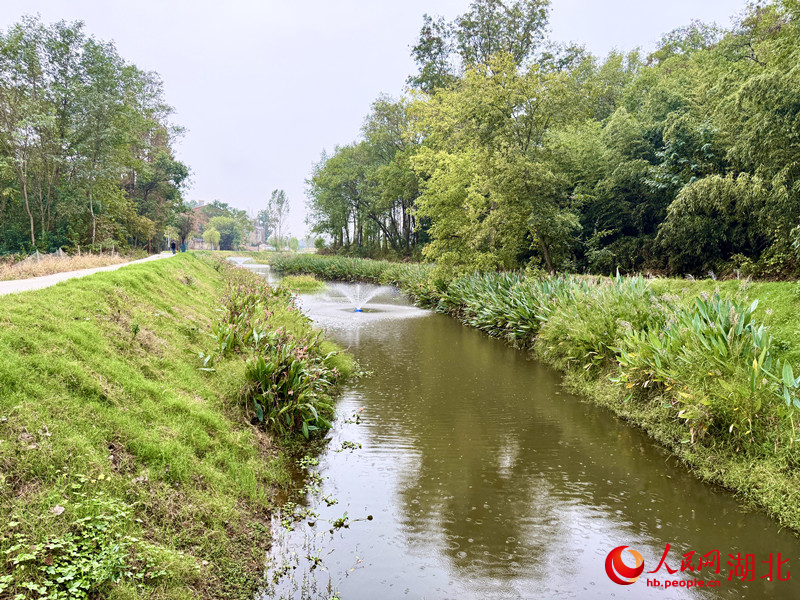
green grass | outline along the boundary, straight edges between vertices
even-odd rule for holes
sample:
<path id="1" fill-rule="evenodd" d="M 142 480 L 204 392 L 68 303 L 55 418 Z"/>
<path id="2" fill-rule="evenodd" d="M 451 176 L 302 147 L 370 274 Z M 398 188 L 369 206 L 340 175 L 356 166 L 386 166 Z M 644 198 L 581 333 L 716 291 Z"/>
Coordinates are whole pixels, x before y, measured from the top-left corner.
<path id="1" fill-rule="evenodd" d="M 200 371 L 197 355 L 214 346 L 209 334 L 216 319 L 224 275 L 209 261 L 183 253 L 176 257 L 66 282 L 41 291 L 0 297 L 0 510 L 0 521 L 13 524 L 3 530 L 0 546 L 0 596 L 39 598 L 29 587 L 48 592 L 50 598 L 84 597 L 78 589 L 66 593 L 66 583 L 43 588 L 68 569 L 90 594 L 113 598 L 251 598 L 258 586 L 269 541 L 269 519 L 278 491 L 291 485 L 291 459 L 284 448 L 264 430 L 250 426 L 239 395 L 244 382 L 245 360 L 237 355 L 218 362 L 214 372 Z M 290 329 L 311 327 L 297 312 L 276 311 L 270 325 Z M 350 357 L 340 354 L 330 359 L 344 371 L 355 368 Z M 65 563 L 59 544 L 68 546 L 76 558 Z"/>
<path id="2" fill-rule="evenodd" d="M 252 259 L 251 263 L 262 264 L 270 264 L 272 258 L 281 254 L 276 251 L 222 251 L 218 250 L 212 251 L 206 250 L 190 251 L 191 254 L 208 257 L 217 257 L 225 259 L 229 257 L 249 257 Z"/>
<path id="3" fill-rule="evenodd" d="M 307 292 L 318 291 L 325 288 L 326 286 L 325 282 L 320 280 L 313 276 L 309 275 L 290 275 L 283 278 L 280 283 L 282 287 L 295 291 L 302 292 Z"/>

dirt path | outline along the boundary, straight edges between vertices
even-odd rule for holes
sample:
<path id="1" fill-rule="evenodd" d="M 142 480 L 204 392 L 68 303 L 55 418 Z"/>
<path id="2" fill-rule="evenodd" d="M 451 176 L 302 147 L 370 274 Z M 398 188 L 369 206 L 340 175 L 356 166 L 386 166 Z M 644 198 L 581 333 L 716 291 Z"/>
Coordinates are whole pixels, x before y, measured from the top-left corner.
<path id="1" fill-rule="evenodd" d="M 162 253 L 138 260 L 129 262 L 100 267 L 79 270 L 59 273 L 27 279 L 12 280 L 0 282 L 0 295 L 37 290 L 48 287 L 69 279 L 82 277 L 100 272 L 111 271 L 130 265 L 166 258 L 173 256 L 171 253 Z"/>

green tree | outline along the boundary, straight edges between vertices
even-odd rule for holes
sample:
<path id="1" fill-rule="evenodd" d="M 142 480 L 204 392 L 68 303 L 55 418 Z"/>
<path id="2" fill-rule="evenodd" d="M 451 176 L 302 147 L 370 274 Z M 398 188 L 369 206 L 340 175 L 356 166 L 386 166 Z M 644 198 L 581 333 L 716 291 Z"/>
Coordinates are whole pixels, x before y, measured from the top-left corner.
<path id="1" fill-rule="evenodd" d="M 203 235 L 204 242 L 210 245 L 212 250 L 215 249 L 219 249 L 219 245 L 221 236 L 220 232 L 213 227 L 207 227 L 204 232 Z"/>
<path id="2" fill-rule="evenodd" d="M 246 233 L 240 221 L 232 217 L 218 216 L 209 220 L 206 230 L 213 229 L 217 231 L 219 235 L 218 245 L 221 250 L 237 250 L 244 239 Z"/>
<path id="3" fill-rule="evenodd" d="M 269 222 L 272 226 L 276 243 L 276 249 L 281 249 L 285 223 L 287 217 L 290 209 L 288 198 L 285 192 L 279 188 L 272 191 L 266 210 L 269 217 Z"/>
<path id="4" fill-rule="evenodd" d="M 86 35 L 80 22 L 45 25 L 37 18 L 27 17 L 0 34 L 0 174 L 4 192 L 0 207 L 0 251 L 54 249 L 64 245 L 88 245 L 97 249 L 135 245 L 160 247 L 164 232 L 182 207 L 181 191 L 189 170 L 173 157 L 172 144 L 181 131 L 169 123 L 170 107 L 163 102 L 163 86 L 157 75 L 141 71 L 121 58 L 113 46 Z"/>
<path id="5" fill-rule="evenodd" d="M 410 84 L 428 93 L 448 87 L 458 80 L 460 71 L 478 66 L 489 66 L 497 54 L 508 54 L 517 65 L 521 65 L 530 59 L 543 42 L 548 19 L 549 0 L 473 0 L 468 11 L 449 23 L 442 18 L 425 15 L 417 44 L 412 49 L 412 55 L 419 68 L 419 73 L 408 80 Z"/>
<path id="6" fill-rule="evenodd" d="M 553 166 L 548 146 L 550 129 L 586 115 L 586 110 L 568 75 L 544 71 L 535 64 L 519 72 L 511 55 L 498 55 L 489 66 L 470 69 L 455 88 L 441 91 L 427 102 L 419 104 L 422 115 L 420 124 L 426 136 L 426 152 L 418 154 L 415 164 L 425 181 L 417 210 L 418 214 L 431 219 L 431 244 L 423 251 L 429 258 L 439 261 L 445 256 L 449 262 L 471 268 L 511 268 L 537 251 L 550 271 L 556 267 L 556 254 L 566 247 L 580 225 L 569 194 L 569 184 Z M 454 228 L 439 226 L 442 222 L 455 219 L 462 223 Z M 457 214 L 454 203 L 462 203 L 461 214 Z"/>

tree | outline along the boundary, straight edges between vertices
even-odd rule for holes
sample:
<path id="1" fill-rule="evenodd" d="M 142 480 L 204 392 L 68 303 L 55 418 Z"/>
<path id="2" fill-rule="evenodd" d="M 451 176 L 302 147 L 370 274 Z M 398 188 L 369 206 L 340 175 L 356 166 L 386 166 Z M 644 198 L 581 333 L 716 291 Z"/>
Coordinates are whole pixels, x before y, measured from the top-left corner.
<path id="1" fill-rule="evenodd" d="M 417 44 L 412 49 L 412 55 L 419 68 L 419 73 L 408 80 L 411 85 L 430 94 L 437 90 L 447 88 L 458 80 L 461 72 L 477 66 L 489 66 L 496 55 L 508 54 L 517 65 L 522 65 L 532 58 L 544 39 L 548 18 L 549 0 L 473 0 L 468 11 L 449 23 L 442 18 L 425 15 Z"/>
<path id="2" fill-rule="evenodd" d="M 289 241 L 289 247 L 293 252 L 297 252 L 299 249 L 299 240 L 295 237 L 291 237 Z"/>
<path id="3" fill-rule="evenodd" d="M 218 231 L 213 227 L 207 227 L 203 235 L 204 242 L 210 245 L 211 249 L 219 249 L 219 245 L 221 236 L 219 231 Z"/>
<path id="4" fill-rule="evenodd" d="M 788 0 L 751 5 L 729 31 L 696 22 L 665 35 L 656 51 L 643 60 L 639 52 L 612 52 L 602 62 L 578 46 L 560 46 L 544 39 L 548 2 L 532 0 L 474 0 L 465 13 L 450 21 L 426 15 L 412 55 L 420 70 L 408 82 L 422 92 L 405 99 L 377 98 L 356 141 L 321 157 L 307 182 L 311 231 L 331 237 L 333 248 L 355 254 L 412 254 L 422 244 L 422 256 L 448 270 L 509 269 L 540 263 L 550 270 L 693 272 L 747 267 L 750 273 L 775 277 L 800 273 L 800 106 L 800 3 Z"/>
<path id="5" fill-rule="evenodd" d="M 206 229 L 213 229 L 217 231 L 219 235 L 218 245 L 220 250 L 237 250 L 244 238 L 246 233 L 240 221 L 231 217 L 220 216 L 210 219 Z"/>
<path id="6" fill-rule="evenodd" d="M 423 250 L 426 257 L 469 268 L 511 268 L 537 253 L 550 271 L 554 270 L 557 259 L 580 228 L 567 179 L 561 176 L 549 148 L 551 129 L 587 117 L 587 109 L 566 74 L 545 72 L 534 64 L 519 72 L 511 55 L 497 55 L 489 66 L 470 69 L 455 88 L 441 91 L 419 108 L 423 115 L 419 123 L 426 134 L 425 149 L 415 160 L 416 168 L 425 181 L 417 206 L 417 214 L 431 219 L 431 244 Z M 456 220 L 449 227 L 442 224 Z"/>
<path id="7" fill-rule="evenodd" d="M 283 190 L 279 189 L 274 189 L 268 202 L 267 209 L 269 216 L 269 221 L 274 229 L 276 244 L 276 248 L 280 250 L 282 243 L 282 236 L 284 232 L 284 228 L 285 220 L 289 212 L 289 205 L 288 198 Z"/>
<path id="8" fill-rule="evenodd" d="M 270 238 L 274 230 L 273 217 L 268 209 L 263 209 L 258 212 L 256 219 L 256 224 L 257 224 L 264 228 L 264 239 L 266 240 Z"/>
<path id="9" fill-rule="evenodd" d="M 194 221 L 193 214 L 190 212 L 179 214 L 176 220 L 181 246 L 181 248 L 185 248 L 186 243 L 194 228 Z"/>
<path id="10" fill-rule="evenodd" d="M 344 246 L 351 252 L 362 255 L 372 255 L 388 252 L 411 255 L 417 243 L 417 221 L 412 207 L 419 194 L 419 179 L 411 164 L 411 158 L 419 147 L 419 137 L 413 127 L 414 117 L 410 109 L 411 103 L 406 99 L 395 100 L 382 95 L 375 101 L 362 129 L 363 141 L 336 149 L 332 156 L 324 155 L 308 182 L 309 221 L 315 232 L 331 234 L 337 246 Z"/>
<path id="11" fill-rule="evenodd" d="M 86 35 L 80 22 L 45 25 L 37 18 L 28 17 L 0 34 L 0 183 L 3 195 L 0 201 L 0 251 L 53 250 L 62 246 L 88 245 L 96 249 L 160 245 L 164 232 L 182 208 L 181 194 L 189 169 L 174 157 L 172 145 L 182 131 L 168 122 L 172 109 L 163 102 L 163 85 L 156 74 L 145 72 L 126 62 L 112 45 Z"/>

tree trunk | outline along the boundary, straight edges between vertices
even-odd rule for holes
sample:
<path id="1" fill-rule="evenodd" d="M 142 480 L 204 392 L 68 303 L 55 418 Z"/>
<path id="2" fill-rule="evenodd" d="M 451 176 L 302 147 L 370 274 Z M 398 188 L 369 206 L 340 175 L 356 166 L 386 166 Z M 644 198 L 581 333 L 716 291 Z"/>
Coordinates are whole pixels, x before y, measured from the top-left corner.
<path id="1" fill-rule="evenodd" d="M 89 191 L 90 207 L 90 212 L 92 219 L 92 248 L 95 244 L 96 234 L 96 217 L 93 208 L 93 191 L 91 187 Z"/>
<path id="2" fill-rule="evenodd" d="M 36 244 L 35 239 L 35 232 L 34 219 L 30 208 L 27 190 L 27 178 L 24 176 L 22 188 L 24 201 L 26 210 L 29 217 L 30 223 L 30 228 L 31 240 L 33 247 Z"/>
<path id="3" fill-rule="evenodd" d="M 540 238 L 540 243 L 543 254 L 546 264 L 548 271 L 552 274 L 556 274 L 553 268 L 549 251 L 547 244 Z"/>

